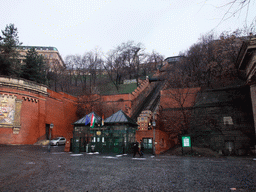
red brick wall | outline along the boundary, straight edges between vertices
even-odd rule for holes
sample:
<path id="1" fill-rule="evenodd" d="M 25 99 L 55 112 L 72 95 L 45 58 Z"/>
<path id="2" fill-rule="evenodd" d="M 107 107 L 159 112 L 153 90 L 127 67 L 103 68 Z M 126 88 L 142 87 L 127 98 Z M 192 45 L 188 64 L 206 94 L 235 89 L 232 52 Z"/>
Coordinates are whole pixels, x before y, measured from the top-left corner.
<path id="1" fill-rule="evenodd" d="M 156 129 L 155 132 L 155 153 L 158 154 L 159 154 L 169 149 L 175 145 L 175 141 L 170 139 L 169 134 L 166 133 L 160 130 Z M 136 139 L 138 142 L 144 138 L 152 138 L 153 141 L 153 129 L 145 131 L 139 131 L 141 130 L 136 131 Z"/>
<path id="2" fill-rule="evenodd" d="M 191 107 L 194 105 L 197 93 L 200 91 L 200 88 L 186 88 L 182 89 L 173 89 L 163 90 L 161 91 L 161 95 L 160 104 L 163 109 L 166 108 L 180 108 L 181 106 L 184 107 Z"/>
<path id="3" fill-rule="evenodd" d="M 0 94 L 4 94 L 15 95 L 18 99 L 22 100 L 20 115 L 20 122 L 21 126 L 19 134 L 13 134 L 13 128 L 8 128 L 3 125 L 0 125 L 0 144 L 33 144 L 39 140 L 37 139 L 45 139 L 46 129 L 46 124 L 54 123 L 54 127 L 52 132 L 53 136 L 62 136 L 66 137 L 72 133 L 73 129 L 72 123 L 77 120 L 76 113 L 76 98 L 72 96 L 62 93 L 57 93 L 47 89 L 49 96 L 39 94 L 35 92 L 28 90 L 23 90 L 12 87 L 2 86 L 0 89 Z M 32 99 L 37 99 L 37 102 L 33 101 Z"/>
<path id="4" fill-rule="evenodd" d="M 52 130 L 52 137 L 61 136 L 67 137 L 68 133 L 72 133 L 73 129 L 73 127 L 72 123 L 73 123 L 77 120 L 78 120 L 76 116 L 76 98 L 71 96 L 64 93 L 57 93 L 53 91 L 49 90 L 48 89 L 49 97 L 47 98 L 46 105 L 46 124 L 50 124 L 52 123 L 54 124 L 54 128 Z"/>
<path id="5" fill-rule="evenodd" d="M 106 105 L 105 109 L 105 113 L 104 116 L 107 117 L 111 116 L 114 113 L 121 109 L 123 111 L 128 114 L 128 109 L 130 108 L 132 100 L 131 98 L 131 94 L 119 94 L 117 95 L 103 95 L 102 98 L 104 105 Z"/>
<path id="6" fill-rule="evenodd" d="M 110 95 L 106 95 L 102 96 L 102 98 L 107 107 L 108 106 L 109 106 L 109 110 L 105 116 L 106 117 L 110 116 L 111 115 L 121 109 L 129 116 L 131 116 L 133 112 L 137 109 L 138 106 L 145 98 L 149 94 L 153 87 L 151 82 L 150 84 L 148 78 L 147 80 L 141 81 L 140 82 L 140 86 L 135 89 L 131 94 L 126 94 Z"/>
<path id="7" fill-rule="evenodd" d="M 22 101 L 21 111 L 20 114 L 21 128 L 18 135 L 14 134 L 13 133 L 13 129 L 11 128 L 4 128 L 4 126 L 0 126 L 0 143 L 3 144 L 32 144 L 36 142 L 38 137 L 40 137 L 42 133 L 42 121 L 44 118 L 45 111 L 44 110 L 45 102 L 45 98 L 42 96 L 35 93 L 33 93 L 22 90 L 6 87 L 1 87 L 0 92 L 2 94 L 16 95 L 17 99 L 23 100 Z M 39 100 L 37 102 L 33 101 L 32 100 L 32 99 L 36 99 L 35 98 Z M 31 98 L 25 100 L 24 97 Z"/>

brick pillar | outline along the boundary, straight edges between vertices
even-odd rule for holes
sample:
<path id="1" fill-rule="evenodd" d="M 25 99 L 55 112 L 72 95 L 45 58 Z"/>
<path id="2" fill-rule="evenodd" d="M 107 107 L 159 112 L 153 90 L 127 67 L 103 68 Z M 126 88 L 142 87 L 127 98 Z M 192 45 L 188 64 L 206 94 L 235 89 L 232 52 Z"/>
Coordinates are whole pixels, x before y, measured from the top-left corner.
<path id="1" fill-rule="evenodd" d="M 250 92 L 252 105 L 253 115 L 254 122 L 255 136 L 255 140 L 256 142 L 256 84 L 252 85 L 250 87 Z M 254 154 L 256 151 L 255 152 L 256 147 L 256 144 L 254 141 Z"/>

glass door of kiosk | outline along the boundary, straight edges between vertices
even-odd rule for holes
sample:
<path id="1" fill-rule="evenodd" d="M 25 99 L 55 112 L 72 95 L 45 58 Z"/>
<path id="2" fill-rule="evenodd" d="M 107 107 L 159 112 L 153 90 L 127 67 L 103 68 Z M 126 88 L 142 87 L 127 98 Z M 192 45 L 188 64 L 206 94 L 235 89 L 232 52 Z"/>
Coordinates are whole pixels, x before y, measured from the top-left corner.
<path id="1" fill-rule="evenodd" d="M 153 153 L 153 139 L 151 138 L 143 138 L 144 152 L 145 153 Z"/>

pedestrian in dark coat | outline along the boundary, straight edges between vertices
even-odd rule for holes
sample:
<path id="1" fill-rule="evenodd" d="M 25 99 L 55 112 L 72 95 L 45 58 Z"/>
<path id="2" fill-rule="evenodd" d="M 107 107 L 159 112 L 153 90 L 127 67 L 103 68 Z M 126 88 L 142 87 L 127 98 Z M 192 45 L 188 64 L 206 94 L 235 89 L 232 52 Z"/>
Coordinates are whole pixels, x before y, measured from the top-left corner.
<path id="1" fill-rule="evenodd" d="M 135 157 L 137 153 L 140 155 L 139 153 L 138 142 L 136 142 L 133 144 L 133 148 L 134 154 L 133 152 L 133 157 Z"/>

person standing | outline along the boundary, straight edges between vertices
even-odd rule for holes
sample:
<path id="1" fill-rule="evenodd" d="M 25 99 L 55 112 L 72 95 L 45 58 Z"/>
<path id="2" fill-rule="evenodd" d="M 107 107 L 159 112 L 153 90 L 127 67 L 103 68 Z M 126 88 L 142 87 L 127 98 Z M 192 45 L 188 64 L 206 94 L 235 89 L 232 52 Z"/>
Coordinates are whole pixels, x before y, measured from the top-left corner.
<path id="1" fill-rule="evenodd" d="M 140 155 L 139 153 L 138 142 L 136 142 L 133 144 L 133 148 L 134 154 L 133 152 L 133 157 L 135 157 L 137 153 Z"/>

